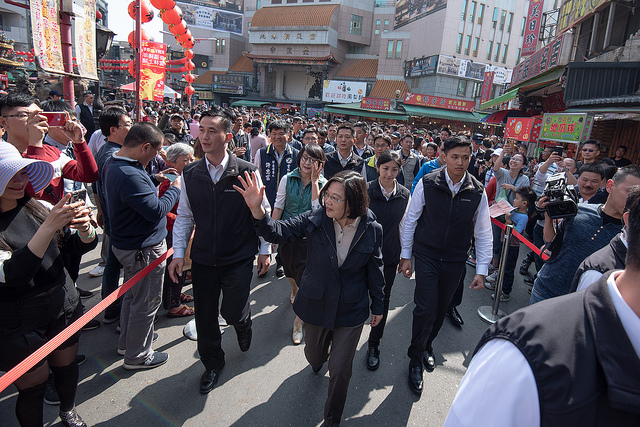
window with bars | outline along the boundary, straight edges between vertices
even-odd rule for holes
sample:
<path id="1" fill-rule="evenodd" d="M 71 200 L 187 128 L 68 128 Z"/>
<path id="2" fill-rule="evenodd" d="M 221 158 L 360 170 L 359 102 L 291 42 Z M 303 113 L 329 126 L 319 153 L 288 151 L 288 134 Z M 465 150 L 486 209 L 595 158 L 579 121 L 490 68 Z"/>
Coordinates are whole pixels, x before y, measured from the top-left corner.
<path id="1" fill-rule="evenodd" d="M 396 50 L 395 57 L 396 59 L 400 59 L 402 56 L 402 40 L 398 40 L 396 43 Z"/>
<path id="2" fill-rule="evenodd" d="M 475 22 L 474 21 L 476 10 L 477 2 L 473 1 L 471 4 L 469 12 L 469 22 L 471 23 Z"/>
<path id="3" fill-rule="evenodd" d="M 480 38 L 479 37 L 475 37 L 474 40 L 472 54 L 473 57 L 477 57 Z"/>
<path id="4" fill-rule="evenodd" d="M 378 27 L 381 23 L 381 21 L 380 20 L 376 20 L 376 24 Z"/>
<path id="5" fill-rule="evenodd" d="M 500 49 L 501 45 L 501 43 L 497 43 L 496 46 L 494 58 L 495 63 L 496 62 L 498 62 L 499 58 Z"/>
<path id="6" fill-rule="evenodd" d="M 389 21 L 387 18 L 384 22 L 384 25 L 387 26 L 389 25 Z"/>
<path id="7" fill-rule="evenodd" d="M 380 34 L 380 30 L 378 29 L 377 28 L 374 32 L 375 35 L 379 35 Z"/>
<path id="8" fill-rule="evenodd" d="M 507 22 L 507 33 L 511 33 L 512 25 L 514 17 L 514 13 L 509 13 L 508 19 Z"/>
<path id="9" fill-rule="evenodd" d="M 526 23 L 526 17 L 524 17 L 522 21 L 520 35 L 523 36 L 524 36 L 525 29 Z"/>
<path id="10" fill-rule="evenodd" d="M 521 48 L 518 48 L 517 50 L 516 65 L 520 62 L 521 56 Z"/>
<path id="11" fill-rule="evenodd" d="M 466 18 L 466 13 L 468 2 L 468 0 L 463 0 L 461 15 L 461 19 L 463 22 Z"/>
<path id="12" fill-rule="evenodd" d="M 466 93 L 467 81 L 462 79 L 459 79 L 458 83 L 457 92 L 457 96 L 464 97 Z"/>
<path id="13" fill-rule="evenodd" d="M 496 28 L 499 14 L 499 9 L 496 7 L 494 7 L 493 15 L 492 19 L 492 23 L 491 28 L 494 29 Z"/>
<path id="14" fill-rule="evenodd" d="M 500 24 L 499 28 L 500 30 L 504 30 L 504 27 L 506 19 L 506 13 L 508 13 L 504 10 L 502 10 L 501 13 L 500 20 Z"/>
<path id="15" fill-rule="evenodd" d="M 471 36 L 469 35 L 467 35 L 465 39 L 465 42 L 464 55 L 469 55 L 470 46 L 471 42 Z"/>
<path id="16" fill-rule="evenodd" d="M 477 98 L 481 96 L 482 82 L 474 82 L 473 86 L 472 95 L 473 98 Z"/>
<path id="17" fill-rule="evenodd" d="M 482 25 L 485 7 L 485 5 L 481 3 L 479 6 L 478 12 L 478 16 L 477 23 L 480 25 Z"/>
<path id="18" fill-rule="evenodd" d="M 463 34 L 461 34 L 459 33 L 458 35 L 456 49 L 456 53 L 460 54 L 461 53 L 462 45 Z"/>
<path id="19" fill-rule="evenodd" d="M 351 17 L 351 27 L 350 32 L 351 34 L 360 35 L 362 34 L 362 29 L 363 17 L 361 16 L 356 15 L 352 14 Z"/>
<path id="20" fill-rule="evenodd" d="M 505 44 L 503 47 L 501 62 L 502 64 L 506 63 L 507 53 L 508 49 L 508 45 Z"/>
<path id="21" fill-rule="evenodd" d="M 387 58 L 393 58 L 394 48 L 394 42 L 393 40 L 389 40 L 388 43 Z"/>
<path id="22" fill-rule="evenodd" d="M 492 51 L 493 47 L 493 41 L 489 41 L 488 44 L 488 48 L 486 58 L 487 60 L 491 60 Z"/>

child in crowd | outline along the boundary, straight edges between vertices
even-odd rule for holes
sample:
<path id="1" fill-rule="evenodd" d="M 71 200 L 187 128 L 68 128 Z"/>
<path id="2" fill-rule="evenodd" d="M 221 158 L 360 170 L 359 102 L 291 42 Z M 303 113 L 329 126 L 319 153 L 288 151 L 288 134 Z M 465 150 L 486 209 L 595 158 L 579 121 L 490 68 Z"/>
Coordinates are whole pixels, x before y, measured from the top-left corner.
<path id="1" fill-rule="evenodd" d="M 513 206 L 515 210 L 505 215 L 506 224 L 514 226 L 515 231 L 521 233 L 525 230 L 528 220 L 528 212 L 530 208 L 534 206 L 537 198 L 536 194 L 531 187 L 527 186 L 515 189 L 515 196 Z M 510 240 L 508 253 L 504 270 L 504 277 L 500 301 L 505 302 L 509 301 L 514 279 L 514 273 L 518 258 L 520 241 L 513 234 Z M 487 276 L 485 284 L 486 289 L 494 290 L 497 275 L 493 276 Z M 496 298 L 494 293 L 491 298 Z M 501 237 L 504 238 L 504 230 Z"/>

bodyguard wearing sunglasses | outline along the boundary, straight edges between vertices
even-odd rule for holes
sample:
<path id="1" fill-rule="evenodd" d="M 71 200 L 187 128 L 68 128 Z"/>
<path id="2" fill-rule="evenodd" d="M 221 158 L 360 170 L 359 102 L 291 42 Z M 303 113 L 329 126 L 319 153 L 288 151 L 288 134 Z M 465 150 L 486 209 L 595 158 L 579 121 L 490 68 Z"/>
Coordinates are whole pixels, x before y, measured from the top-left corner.
<path id="1" fill-rule="evenodd" d="M 600 145 L 601 147 L 600 141 L 593 139 L 584 142 L 581 148 L 582 160 L 583 164 L 593 163 L 597 163 L 596 159 L 600 154 Z"/>

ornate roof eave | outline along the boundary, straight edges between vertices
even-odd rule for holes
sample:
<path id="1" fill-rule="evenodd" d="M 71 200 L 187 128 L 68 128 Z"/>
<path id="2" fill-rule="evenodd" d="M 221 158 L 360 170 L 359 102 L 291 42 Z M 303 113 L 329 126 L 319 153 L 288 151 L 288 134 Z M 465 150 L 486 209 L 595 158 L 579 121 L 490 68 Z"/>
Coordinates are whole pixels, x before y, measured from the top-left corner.
<path id="1" fill-rule="evenodd" d="M 248 58 L 259 64 L 284 64 L 307 65 L 324 65 L 328 66 L 335 65 L 339 65 L 340 63 L 333 54 L 322 57 L 290 56 L 260 55 L 243 52 L 243 55 Z"/>

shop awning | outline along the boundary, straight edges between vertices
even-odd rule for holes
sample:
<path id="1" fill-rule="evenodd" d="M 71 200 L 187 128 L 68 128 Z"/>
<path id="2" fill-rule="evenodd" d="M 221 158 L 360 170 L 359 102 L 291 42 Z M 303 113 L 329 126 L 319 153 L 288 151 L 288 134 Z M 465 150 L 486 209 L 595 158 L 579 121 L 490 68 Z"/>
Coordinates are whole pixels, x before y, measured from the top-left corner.
<path id="1" fill-rule="evenodd" d="M 405 121 L 408 119 L 409 116 L 400 111 L 390 110 L 391 111 L 371 110 L 360 108 L 360 102 L 356 103 L 340 104 L 328 105 L 324 107 L 324 112 L 356 116 L 376 118 Z"/>
<path id="2" fill-rule="evenodd" d="M 530 115 L 520 110 L 514 109 L 510 110 L 502 110 L 489 115 L 482 118 L 481 121 L 490 124 L 499 124 L 506 123 L 507 119 L 511 117 L 528 117 Z"/>
<path id="3" fill-rule="evenodd" d="M 518 93 L 518 89 L 513 89 L 493 99 L 481 104 L 480 107 L 481 110 L 495 106 L 515 99 Z"/>
<path id="4" fill-rule="evenodd" d="M 587 105 L 583 106 L 577 106 L 569 108 L 564 112 L 569 113 L 578 113 L 591 112 L 597 114 L 640 114 L 640 105 L 620 106 L 598 106 Z"/>
<path id="5" fill-rule="evenodd" d="M 245 100 L 238 100 L 231 103 L 231 106 L 236 107 L 241 107 L 241 106 L 253 108 L 263 108 L 271 104 L 268 102 L 263 101 Z"/>
<path id="6" fill-rule="evenodd" d="M 541 87 L 548 86 L 557 82 L 558 82 L 563 75 L 567 67 L 561 67 L 544 73 L 531 79 L 526 80 L 510 88 L 511 90 L 518 89 L 522 92 L 526 91 L 530 91 Z"/>
<path id="7" fill-rule="evenodd" d="M 403 104 L 405 111 L 410 115 L 428 117 L 450 120 L 467 122 L 476 123 L 480 122 L 480 117 L 472 112 L 450 110 L 446 109 L 427 107 Z"/>

